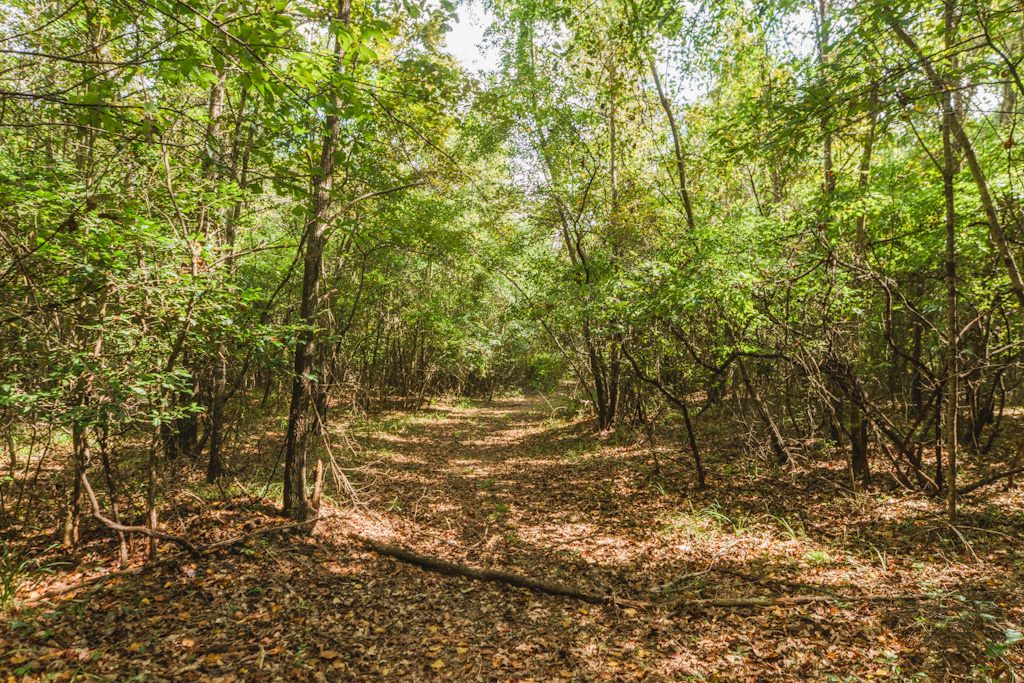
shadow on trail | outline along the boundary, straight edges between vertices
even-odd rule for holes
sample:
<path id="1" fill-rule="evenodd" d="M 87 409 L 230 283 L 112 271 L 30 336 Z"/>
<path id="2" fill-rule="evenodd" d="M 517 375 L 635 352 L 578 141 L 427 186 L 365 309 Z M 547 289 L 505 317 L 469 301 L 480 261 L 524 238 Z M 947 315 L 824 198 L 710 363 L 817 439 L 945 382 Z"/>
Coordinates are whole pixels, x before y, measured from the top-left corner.
<path id="1" fill-rule="evenodd" d="M 297 537 L 269 538 L 192 563 L 154 568 L 102 586 L 80 602 L 62 599 L 20 619 L 9 654 L 0 655 L 0 670 L 13 669 L 14 652 L 66 652 L 33 673 L 83 672 L 122 679 L 137 675 L 156 680 L 464 680 L 468 681 L 713 680 L 852 680 L 924 673 L 939 681 L 1000 664 L 983 653 L 1022 603 L 1014 556 L 1022 549 L 1019 526 L 942 545 L 936 502 L 916 497 L 842 495 L 834 486 L 844 474 L 816 461 L 786 472 L 769 469 L 748 453 L 723 451 L 708 458 L 714 488 L 696 492 L 685 458 L 662 461 L 663 477 L 655 477 L 650 453 L 623 436 L 594 434 L 590 423 L 552 418 L 533 401 L 509 401 L 387 415 L 350 433 L 360 445 L 360 473 L 376 497 L 375 512 L 327 522 L 317 543 Z M 510 571 L 654 604 L 648 609 L 595 606 L 510 586 L 436 574 L 368 551 L 344 537 L 350 521 L 364 534 L 466 566 Z M 826 590 L 850 599 L 794 607 L 678 610 L 675 602 L 715 597 L 821 595 Z M 965 600 L 866 602 L 857 596 L 931 591 L 957 593 Z M 998 520 L 1013 511 L 966 510 Z M 673 593 L 659 596 L 650 590 L 673 581 Z M 95 660 L 78 659 L 81 652 L 102 653 Z M 221 517 L 245 519 L 238 509 Z"/>

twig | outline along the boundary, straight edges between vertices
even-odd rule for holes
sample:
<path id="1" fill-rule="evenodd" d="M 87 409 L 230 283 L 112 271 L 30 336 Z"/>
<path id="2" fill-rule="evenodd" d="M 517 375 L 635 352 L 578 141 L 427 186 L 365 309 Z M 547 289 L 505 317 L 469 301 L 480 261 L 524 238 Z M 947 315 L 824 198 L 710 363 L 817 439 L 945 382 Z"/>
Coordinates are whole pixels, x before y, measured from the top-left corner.
<path id="1" fill-rule="evenodd" d="M 185 489 L 180 489 L 180 493 L 189 496 L 199 502 L 204 508 L 208 503 L 200 497 L 194 493 Z"/>
<path id="2" fill-rule="evenodd" d="M 267 527 L 239 536 L 227 539 L 208 545 L 201 547 L 202 552 L 206 552 L 242 543 L 256 537 L 288 530 L 295 528 L 308 526 L 323 520 L 339 516 L 337 512 L 332 514 L 324 515 L 302 522 L 297 522 L 271 527 Z"/>
<path id="3" fill-rule="evenodd" d="M 708 564 L 707 568 L 703 571 L 679 575 L 667 583 L 650 589 L 649 592 L 654 593 L 662 593 L 666 592 L 683 581 L 705 575 L 709 573 L 717 561 L 725 551 L 741 542 L 741 540 L 736 540 L 722 548 L 714 555 Z"/>
<path id="4" fill-rule="evenodd" d="M 965 548 L 969 551 L 974 558 L 979 565 L 981 562 L 977 555 L 970 544 L 956 527 L 946 522 L 945 526 L 952 530 L 963 544 Z"/>

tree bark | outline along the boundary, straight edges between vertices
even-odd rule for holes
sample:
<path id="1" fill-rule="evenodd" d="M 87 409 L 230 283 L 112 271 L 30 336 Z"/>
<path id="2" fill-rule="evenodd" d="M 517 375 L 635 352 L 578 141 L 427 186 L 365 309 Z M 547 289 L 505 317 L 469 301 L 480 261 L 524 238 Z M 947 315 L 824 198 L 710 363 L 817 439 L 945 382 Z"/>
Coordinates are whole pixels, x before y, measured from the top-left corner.
<path id="1" fill-rule="evenodd" d="M 779 464 L 786 464 L 791 461 L 791 455 L 777 426 L 771 416 L 765 404 L 751 382 L 742 358 L 738 358 L 737 362 L 742 380 L 754 401 L 759 415 L 769 431 L 769 437 L 778 460 Z"/>
<path id="2" fill-rule="evenodd" d="M 222 340 L 217 345 L 210 367 L 211 378 L 210 387 L 211 410 L 210 423 L 210 449 L 206 477 L 207 483 L 212 483 L 225 474 L 225 465 L 222 450 L 224 426 L 224 407 L 227 388 L 227 348 Z M 208 123 L 206 137 L 208 151 L 204 163 L 204 179 L 210 186 L 211 191 L 215 189 L 215 182 L 220 175 L 217 168 L 221 165 L 220 154 L 222 150 L 224 133 L 221 121 L 223 114 L 226 79 L 226 72 L 222 69 L 217 72 L 217 81 L 211 86 L 208 108 Z M 207 241 L 212 240 L 219 248 L 225 244 L 226 236 L 215 223 L 213 216 L 220 213 L 216 208 L 204 213 L 204 228 Z M 223 215 L 225 227 L 231 220 L 231 214 Z"/>
<path id="3" fill-rule="evenodd" d="M 989 229 L 990 237 L 998 249 L 1011 283 L 1011 288 L 1021 306 L 1024 306 L 1024 280 L 1007 238 L 988 187 L 987 179 L 979 162 L 973 146 L 952 106 L 950 98 L 944 95 L 940 99 L 943 107 L 944 119 L 948 116 L 948 124 L 953 139 L 958 145 L 966 160 L 976 185 Z M 895 19 L 890 19 L 890 25 L 903 43 L 914 53 L 927 77 L 937 89 L 947 94 L 950 86 L 936 70 L 931 60 L 921 49 L 916 42 Z"/>
<path id="4" fill-rule="evenodd" d="M 954 111 L 949 90 L 944 88 L 941 95 L 943 112 L 942 125 L 943 151 L 943 191 L 945 206 L 945 251 L 947 366 L 946 374 L 946 423 L 945 428 L 948 476 L 948 512 L 950 524 L 957 523 L 957 500 L 956 477 L 958 442 L 957 416 L 958 390 L 958 339 L 956 273 L 956 219 L 954 198 L 954 176 L 956 172 L 952 141 L 952 132 L 956 124 Z M 948 52 L 953 48 L 955 28 L 954 24 L 955 0 L 945 0 L 945 47 Z"/>
<path id="5" fill-rule="evenodd" d="M 340 128 L 340 118 L 336 112 L 327 114 L 319 167 L 313 179 L 311 217 L 305 226 L 306 236 L 303 281 L 300 309 L 300 320 L 304 328 L 296 344 L 292 390 L 286 446 L 283 506 L 285 514 L 291 519 L 302 522 L 316 516 L 317 510 L 312 509 L 306 494 L 306 448 L 310 424 L 311 380 L 317 340 L 316 327 L 323 259 L 334 178 L 334 159 Z M 350 22 L 352 0 L 338 0 L 337 22 L 347 28 Z M 341 72 L 344 53 L 340 37 L 335 37 L 336 69 Z M 340 98 L 335 94 L 335 109 L 340 108 Z"/>
<path id="6" fill-rule="evenodd" d="M 653 54 L 649 58 L 649 64 L 659 97 L 660 102 L 669 122 L 674 145 L 680 197 L 682 201 L 688 229 L 692 231 L 695 225 L 690 196 L 686 180 L 686 174 L 681 139 L 676 120 L 672 108 L 672 104 L 664 92 Z"/>

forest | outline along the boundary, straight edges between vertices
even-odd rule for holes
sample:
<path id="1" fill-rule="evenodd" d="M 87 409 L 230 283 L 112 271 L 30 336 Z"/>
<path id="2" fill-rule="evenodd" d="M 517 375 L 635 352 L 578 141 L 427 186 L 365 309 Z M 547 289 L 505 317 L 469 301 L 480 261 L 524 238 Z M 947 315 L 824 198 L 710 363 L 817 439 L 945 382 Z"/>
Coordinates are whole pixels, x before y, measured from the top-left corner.
<path id="1" fill-rule="evenodd" d="M 9 681 L 1022 681 L 1024 673 L 1024 130 L 1024 5 L 1010 0 L 718 0 L 0 0 L 0 678 Z M 478 62 L 453 54 L 468 39 Z"/>

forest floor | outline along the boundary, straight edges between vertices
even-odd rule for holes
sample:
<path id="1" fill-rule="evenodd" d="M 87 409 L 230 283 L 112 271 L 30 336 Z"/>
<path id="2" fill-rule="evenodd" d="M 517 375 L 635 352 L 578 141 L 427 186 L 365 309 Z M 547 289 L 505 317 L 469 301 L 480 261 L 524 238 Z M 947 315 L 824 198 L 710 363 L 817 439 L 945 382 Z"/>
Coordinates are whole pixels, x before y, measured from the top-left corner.
<path id="1" fill-rule="evenodd" d="M 687 457 L 673 429 L 663 430 L 654 451 L 643 437 L 626 430 L 598 435 L 591 421 L 570 418 L 538 399 L 440 403 L 415 413 L 389 413 L 329 430 L 333 454 L 358 489 L 361 505 L 329 500 L 314 538 L 285 533 L 263 535 L 193 558 L 168 545 L 156 564 L 142 566 L 144 543 L 135 541 L 132 572 L 117 573 L 115 539 L 91 519 L 83 528 L 83 548 L 72 557 L 50 547 L 56 525 L 38 520 L 11 533 L 0 578 L 21 588 L 0 629 L 0 680 L 334 681 L 347 680 L 584 681 L 813 681 L 1020 680 L 1024 659 L 1019 639 L 1024 611 L 1024 488 L 991 487 L 964 502 L 961 526 L 945 524 L 942 502 L 881 484 L 869 495 L 848 490 L 842 465 L 810 451 L 785 468 L 770 466 L 737 434 L 717 433 L 711 423 L 701 426 L 711 486 L 698 492 Z M 277 449 L 256 449 L 235 463 L 238 480 L 224 490 L 187 483 L 168 493 L 164 527 L 201 545 L 285 522 L 262 494 Z M 596 605 L 510 586 L 442 575 L 374 553 L 347 535 L 351 532 L 472 567 L 510 571 L 632 601 Z M 712 598 L 822 596 L 829 601 L 767 607 L 716 607 L 692 601 Z M 271 429 L 259 432 L 261 446 L 282 436 Z"/>

